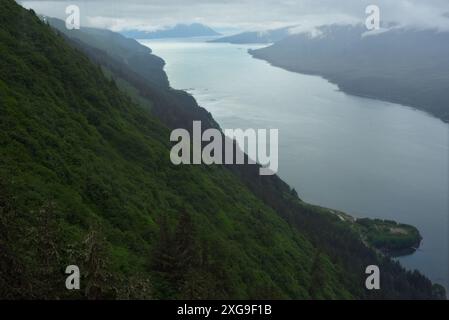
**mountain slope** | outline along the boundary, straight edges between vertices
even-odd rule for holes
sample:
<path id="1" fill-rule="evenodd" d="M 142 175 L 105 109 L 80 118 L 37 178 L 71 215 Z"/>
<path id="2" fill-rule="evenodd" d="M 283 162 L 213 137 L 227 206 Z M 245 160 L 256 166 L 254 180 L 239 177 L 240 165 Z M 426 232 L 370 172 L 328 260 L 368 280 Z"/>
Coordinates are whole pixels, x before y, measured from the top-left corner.
<path id="1" fill-rule="evenodd" d="M 109 56 L 126 64 L 128 68 L 136 72 L 142 72 L 142 64 L 146 66 L 143 70 L 145 71 L 144 77 L 154 86 L 159 86 L 168 87 L 168 80 L 163 68 L 165 63 L 162 59 L 152 54 L 151 49 L 139 45 L 135 40 L 126 38 L 118 34 L 108 30 L 89 28 L 83 28 L 79 30 L 67 30 L 65 27 L 65 22 L 61 20 L 53 18 L 46 18 L 49 24 L 62 31 L 70 32 L 71 37 L 89 45 L 94 46 L 106 52 Z"/>
<path id="2" fill-rule="evenodd" d="M 382 269 L 387 270 L 389 281 L 384 284 L 381 295 L 371 293 L 367 296 L 374 296 L 378 298 L 405 297 L 403 292 L 408 291 L 407 297 L 417 297 L 412 289 L 402 290 L 398 292 L 396 288 L 404 288 L 421 277 L 418 273 L 410 274 L 404 273 L 397 264 L 393 264 L 388 260 L 378 261 L 373 252 L 360 241 L 360 235 L 351 231 L 351 224 L 341 223 L 341 220 L 336 218 L 335 211 L 312 207 L 298 200 L 296 192 L 276 176 L 270 176 L 260 177 L 257 168 L 253 166 L 227 166 L 228 169 L 268 206 L 274 210 L 286 221 L 310 239 L 316 247 L 325 252 L 341 265 L 347 275 L 354 275 L 353 279 L 348 279 L 346 284 L 349 288 L 355 283 L 362 283 L 364 275 L 363 266 L 374 263 L 382 264 Z M 208 112 L 197 105 L 194 99 L 184 99 L 182 105 L 185 112 L 181 115 L 185 122 L 179 122 L 179 109 L 172 104 L 160 101 L 157 95 L 151 87 L 143 85 L 144 80 L 139 80 L 139 74 L 130 73 L 115 62 L 111 63 L 106 56 L 81 43 L 76 43 L 75 46 L 88 54 L 93 61 L 103 66 L 112 72 L 112 76 L 120 83 L 125 83 L 123 87 L 127 92 L 130 86 L 138 88 L 139 97 L 159 101 L 156 105 L 161 104 L 160 108 L 166 111 L 162 117 L 159 110 L 152 109 L 153 113 L 172 129 L 179 126 L 173 126 L 174 120 L 179 125 L 187 130 L 191 130 L 191 123 L 195 120 L 201 120 L 206 127 L 218 127 L 215 123 Z M 353 287 L 356 296 L 361 296 L 365 294 L 360 286 Z M 169 90 L 168 95 L 176 94 L 180 91 Z M 141 76 L 146 73 L 142 68 Z M 70 33 L 65 32 L 70 38 Z"/>
<path id="3" fill-rule="evenodd" d="M 380 257 L 364 246 L 353 232 L 325 210 L 305 205 L 277 176 L 264 181 L 253 174 L 258 168 L 174 166 L 169 161 L 168 127 L 150 113 L 150 107 L 136 104 L 131 97 L 119 91 L 119 81 L 141 81 L 140 75 L 131 70 L 124 70 L 119 61 L 110 57 L 106 53 L 77 41 L 68 46 L 65 38 L 57 34 L 31 12 L 27 12 L 9 0 L 3 0 L 0 14 L 0 297 L 18 298 L 435 298 L 430 281 L 418 273 L 406 272 L 397 264 Z M 366 263 L 378 263 L 383 271 L 383 290 L 378 293 L 364 292 L 363 281 Z M 81 266 L 83 291 L 69 292 L 63 289 L 64 269 L 69 263 Z M 161 99 L 159 88 L 140 92 L 150 105 L 164 104 L 169 109 L 164 116 L 181 106 L 175 92 L 174 103 Z M 103 71 L 73 47 L 84 50 L 93 61 L 102 57 Z M 186 117 L 196 117 L 200 113 L 186 112 Z M 108 69 L 113 63 L 118 61 L 120 68 Z M 122 77 L 111 78 L 110 74 L 120 73 Z"/>
<path id="4" fill-rule="evenodd" d="M 50 25 L 65 35 L 72 46 L 86 53 L 94 63 L 102 66 L 114 74 L 115 78 L 121 78 L 118 84 L 125 83 L 127 88 L 132 86 L 139 96 L 137 100 L 146 99 L 146 105 L 151 104 L 151 112 L 171 128 L 186 128 L 191 126 L 193 120 L 201 121 L 204 128 L 219 127 L 206 110 L 198 106 L 196 102 L 190 95 L 183 91 L 170 88 L 166 75 L 163 69 L 165 62 L 152 54 L 150 49 L 141 45 L 136 41 L 106 30 L 87 28 L 83 28 L 79 30 L 67 30 L 63 21 L 53 18 L 47 19 Z"/>
<path id="5" fill-rule="evenodd" d="M 361 27 L 343 26 L 329 26 L 320 28 L 322 34 L 314 38 L 304 34 L 293 35 L 282 40 L 269 47 L 250 51 L 255 58 L 264 59 L 276 66 L 297 72 L 320 75 L 337 84 L 340 88 L 347 93 L 379 99 L 411 106 L 428 112 L 449 122 L 449 33 L 440 33 L 430 30 L 425 31 L 394 29 L 375 35 L 363 36 L 366 30 Z"/>
<path id="6" fill-rule="evenodd" d="M 330 280 L 312 293 L 319 298 L 351 297 L 341 284 L 339 272 L 326 255 L 318 253 L 309 242 L 255 197 L 224 168 L 187 166 L 175 167 L 169 161 L 169 131 L 145 110 L 135 104 L 82 55 L 71 48 L 34 15 L 21 9 L 12 1 L 7 1 L 2 9 L 0 41 L 2 58 L 0 64 L 1 141 L 2 213 L 0 244 L 7 259 L 20 266 L 17 283 L 8 282 L 8 275 L 16 271 L 3 264 L 0 272 L 1 296 L 28 297 L 80 297 L 84 295 L 91 298 L 120 297 L 126 294 L 138 297 L 144 293 L 157 298 L 230 298 L 256 298 L 273 297 L 308 298 L 314 272 L 313 265 L 319 263 L 323 275 Z M 63 284 L 62 270 L 69 264 L 81 265 L 85 291 L 72 293 L 61 289 Z M 148 287 L 141 291 L 138 286 L 146 283 Z M 130 279 L 139 279 L 138 284 L 132 283 Z"/>

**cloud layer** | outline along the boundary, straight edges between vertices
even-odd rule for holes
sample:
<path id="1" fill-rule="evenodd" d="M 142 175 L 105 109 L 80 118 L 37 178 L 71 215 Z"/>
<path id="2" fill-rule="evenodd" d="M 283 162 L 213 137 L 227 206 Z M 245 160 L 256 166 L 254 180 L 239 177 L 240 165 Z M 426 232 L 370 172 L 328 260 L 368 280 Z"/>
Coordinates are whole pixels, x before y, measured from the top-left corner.
<path id="1" fill-rule="evenodd" d="M 19 1 L 24 7 L 32 8 L 39 13 L 64 19 L 66 5 L 75 4 L 81 8 L 82 25 L 111 29 L 117 31 L 136 28 L 143 30 L 151 30 L 178 23 L 200 22 L 222 30 L 263 30 L 292 25 L 301 25 L 303 29 L 313 28 L 319 25 L 337 23 L 361 23 L 366 19 L 365 8 L 369 5 L 374 4 L 380 7 L 381 19 L 384 24 L 394 23 L 405 27 L 422 29 L 433 28 L 440 30 L 449 31 L 449 0 L 339 0 L 189 0 L 69 0 L 27 0 Z"/>

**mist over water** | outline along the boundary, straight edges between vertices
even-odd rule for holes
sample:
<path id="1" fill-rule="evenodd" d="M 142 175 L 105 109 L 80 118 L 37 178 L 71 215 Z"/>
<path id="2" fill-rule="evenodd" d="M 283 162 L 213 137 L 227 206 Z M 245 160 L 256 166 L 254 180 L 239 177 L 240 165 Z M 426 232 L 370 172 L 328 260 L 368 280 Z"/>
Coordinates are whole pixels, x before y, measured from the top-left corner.
<path id="1" fill-rule="evenodd" d="M 358 217 L 391 219 L 418 227 L 424 239 L 420 248 L 414 255 L 398 258 L 404 266 L 410 269 L 418 269 L 434 281 L 449 287 L 449 125 L 425 113 L 405 106 L 347 95 L 339 91 L 337 86 L 319 77 L 289 72 L 252 58 L 246 51 L 259 46 L 216 44 L 193 41 L 177 42 L 169 41 L 141 41 L 167 62 L 166 68 L 172 88 L 188 90 L 204 108 L 210 111 L 222 128 L 279 129 L 279 176 L 297 190 L 302 199 L 310 203 L 341 210 Z"/>

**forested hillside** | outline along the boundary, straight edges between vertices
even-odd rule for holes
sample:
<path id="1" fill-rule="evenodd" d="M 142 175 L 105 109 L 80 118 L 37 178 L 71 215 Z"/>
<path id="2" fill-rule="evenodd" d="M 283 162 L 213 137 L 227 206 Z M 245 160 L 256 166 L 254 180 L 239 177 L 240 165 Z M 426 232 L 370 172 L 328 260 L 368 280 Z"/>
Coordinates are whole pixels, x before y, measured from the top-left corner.
<path id="1" fill-rule="evenodd" d="M 292 298 L 296 299 L 375 298 L 437 298 L 442 297 L 429 280 L 417 272 L 407 272 L 397 264 L 366 247 L 352 230 L 325 209 L 312 207 L 300 201 L 295 192 L 277 177 L 259 178 L 255 167 L 175 166 L 170 163 L 169 128 L 203 118 L 215 125 L 211 117 L 186 94 L 145 81 L 145 72 L 137 73 L 120 60 L 125 51 L 115 56 L 105 48 L 94 48 L 80 39 L 70 42 L 30 11 L 26 11 L 11 0 L 0 0 L 0 207 L 0 298 L 171 298 Z M 370 293 L 364 289 L 365 267 L 369 264 L 379 264 L 382 271 L 382 290 Z M 81 291 L 66 291 L 64 269 L 71 264 L 80 266 L 82 277 Z"/>
<path id="2" fill-rule="evenodd" d="M 292 71 L 322 76 L 338 85 L 341 90 L 350 94 L 368 97 L 406 105 L 431 113 L 445 121 L 449 121 L 449 108 L 447 102 L 449 98 L 449 32 L 439 32 L 435 30 L 419 30 L 394 28 L 386 32 L 368 35 L 366 28 L 359 26 L 343 26 L 333 25 L 319 28 L 321 33 L 315 37 L 305 34 L 298 34 L 287 37 L 268 47 L 251 51 L 252 55 L 257 58 L 266 60 L 272 64 Z"/>

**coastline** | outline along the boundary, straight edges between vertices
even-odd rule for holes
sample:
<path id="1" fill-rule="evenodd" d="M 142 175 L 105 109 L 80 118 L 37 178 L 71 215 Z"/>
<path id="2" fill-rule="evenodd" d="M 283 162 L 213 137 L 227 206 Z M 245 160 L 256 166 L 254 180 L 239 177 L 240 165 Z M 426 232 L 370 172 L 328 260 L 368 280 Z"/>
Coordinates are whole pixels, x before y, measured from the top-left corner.
<path id="1" fill-rule="evenodd" d="M 394 258 L 403 256 L 405 255 L 410 256 L 414 254 L 418 248 L 416 245 L 404 248 L 401 252 L 396 251 L 393 253 L 384 252 L 380 249 L 378 249 L 366 242 L 364 242 L 364 245 L 369 248 L 376 252 L 380 256 L 394 260 Z M 346 216 L 350 216 L 348 214 L 335 210 L 325 208 L 318 205 L 313 204 L 313 202 L 303 202 L 301 201 L 304 206 L 309 207 L 320 208 L 329 212 L 338 212 Z M 301 74 L 303 72 L 299 72 L 280 66 L 276 65 L 264 59 L 258 58 L 251 55 L 254 59 L 262 60 L 266 62 L 271 66 L 285 70 L 289 71 L 289 72 Z M 185 92 L 197 101 L 197 98 L 194 93 L 189 90 L 194 88 L 187 86 L 183 86 L 184 89 L 178 89 Z M 330 80 L 319 74 L 315 73 L 304 73 L 302 74 L 317 76 L 333 84 L 336 84 L 335 81 Z M 435 116 L 423 110 L 418 109 L 401 104 L 409 109 L 423 112 L 435 118 Z M 381 101 L 386 101 L 379 99 L 370 97 L 358 95 L 360 97 Z M 400 262 L 399 262 L 403 268 L 408 268 Z M 204 108 L 206 107 L 199 102 L 197 103 Z M 345 92 L 349 95 L 356 96 L 356 95 Z M 208 112 L 212 112 L 210 110 L 206 109 Z M 167 72 L 166 68 L 163 69 Z M 422 273 L 425 274 L 427 277 L 427 273 Z M 361 236 L 360 232 L 359 234 L 360 238 Z M 439 117 L 438 119 L 442 121 Z M 352 219 L 356 219 L 352 217 Z M 421 243 L 421 239 L 419 242 Z"/>
<path id="2" fill-rule="evenodd" d="M 427 110 L 421 108 L 417 105 L 413 105 L 413 101 L 406 102 L 400 99 L 388 98 L 384 98 L 379 96 L 367 94 L 348 89 L 338 80 L 328 75 L 322 73 L 309 71 L 304 69 L 299 69 L 292 67 L 287 66 L 264 57 L 258 56 L 253 49 L 248 49 L 248 53 L 252 58 L 264 61 L 273 67 L 279 68 L 287 71 L 307 75 L 314 76 L 318 76 L 335 85 L 339 88 L 339 91 L 351 96 L 363 98 L 380 101 L 388 103 L 397 104 L 414 110 L 419 111 L 438 119 L 444 123 L 449 125 L 449 118 L 444 118 L 438 115 Z"/>

